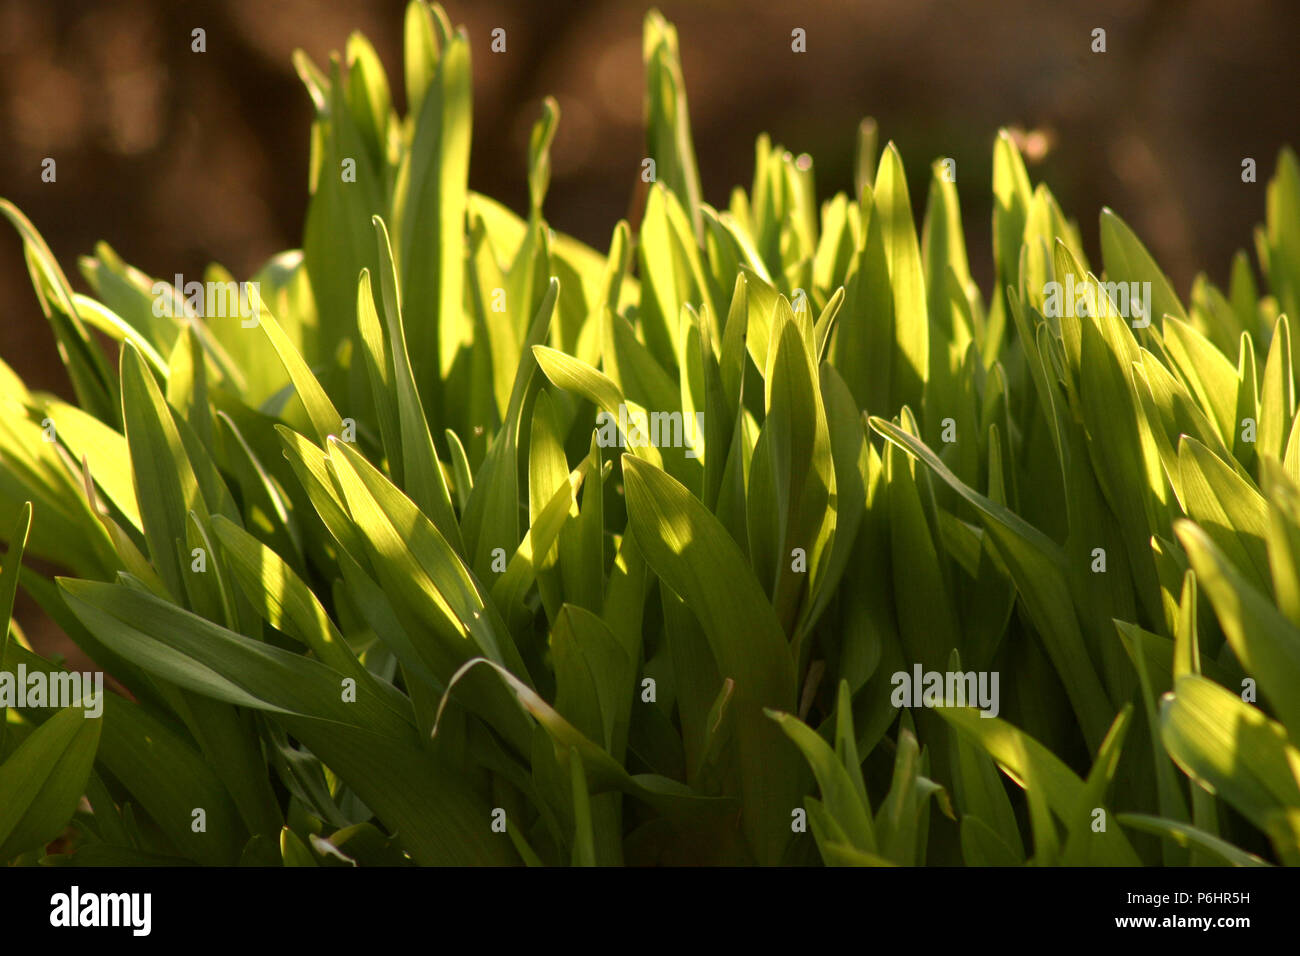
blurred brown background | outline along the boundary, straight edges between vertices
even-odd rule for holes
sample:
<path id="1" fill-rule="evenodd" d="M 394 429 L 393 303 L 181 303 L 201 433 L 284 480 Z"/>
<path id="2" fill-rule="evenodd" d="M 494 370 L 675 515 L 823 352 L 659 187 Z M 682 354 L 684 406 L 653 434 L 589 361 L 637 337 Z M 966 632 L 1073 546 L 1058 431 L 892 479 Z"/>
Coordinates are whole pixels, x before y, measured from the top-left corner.
<path id="1" fill-rule="evenodd" d="M 1233 250 L 1250 246 L 1279 146 L 1300 141 L 1300 6 L 1293 0 L 1093 0 L 1089 2 L 893 0 L 769 2 L 665 0 L 658 6 L 677 25 L 706 200 L 721 207 L 733 185 L 751 181 L 754 137 L 765 130 L 791 150 L 812 153 L 822 198 L 851 187 L 852 138 L 862 115 L 877 117 L 883 140 L 896 139 L 909 170 L 914 203 L 923 204 L 930 159 L 954 156 L 974 271 L 988 290 L 990 146 L 1001 124 L 1042 131 L 1049 149 L 1031 164 L 1031 177 L 1049 183 L 1095 257 L 1097 211 L 1108 204 L 1134 226 L 1184 295 L 1199 268 L 1223 282 Z M 300 46 L 320 65 L 358 28 L 372 40 L 388 68 L 401 110 L 401 0 L 0 0 L 0 194 L 16 202 L 38 226 L 78 288 L 74 259 L 104 238 L 129 262 L 154 275 L 195 274 L 216 260 L 244 278 L 275 252 L 298 245 L 305 211 L 310 104 L 289 62 Z M 552 225 L 605 249 L 615 220 L 626 214 L 642 155 L 640 25 L 648 3 L 447 0 L 449 17 L 470 30 L 476 77 L 471 185 L 520 210 L 524 207 L 526 137 L 543 95 L 555 94 L 562 108 L 546 212 Z M 0 231 L 0 352 L 33 387 L 69 391 L 27 278 L 17 237 L 7 227 Z M 1259 183 L 1241 183 L 1241 158 L 1258 160 Z M 490 31 L 507 30 L 507 53 L 490 53 Z M 191 53 L 191 29 L 206 29 L 207 53 Z M 1092 29 L 1107 30 L 1107 53 L 1090 52 Z M 57 160 L 57 183 L 40 181 L 43 158 Z M 790 51 L 795 26 L 807 31 L 807 53 Z"/>

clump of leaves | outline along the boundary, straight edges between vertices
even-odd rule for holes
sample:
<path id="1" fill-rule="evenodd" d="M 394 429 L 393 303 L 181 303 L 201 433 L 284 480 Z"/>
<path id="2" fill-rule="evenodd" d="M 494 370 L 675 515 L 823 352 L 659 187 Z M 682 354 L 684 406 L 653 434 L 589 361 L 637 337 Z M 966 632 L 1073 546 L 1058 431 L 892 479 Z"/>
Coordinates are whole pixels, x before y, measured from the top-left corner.
<path id="1" fill-rule="evenodd" d="M 817 206 L 813 164 L 760 136 L 753 183 L 719 210 L 702 201 L 674 28 L 653 12 L 644 22 L 648 151 L 657 171 L 636 230 L 618 222 L 605 255 L 549 228 L 543 214 L 558 108 L 547 101 L 528 146 L 529 207 L 522 217 L 466 187 L 471 122 L 470 41 L 435 7 L 416 1 L 406 10 L 406 117 L 396 115 L 383 66 L 360 35 L 325 69 L 295 58 L 313 105 L 311 198 L 302 248 L 277 255 L 251 279 L 261 291 L 249 315 L 214 316 L 208 297 L 154 282 L 102 244 L 79 265 L 93 296 L 76 293 L 29 220 L 5 202 L 77 396 L 75 405 L 36 391 L 0 362 L 1 623 L 20 585 L 129 695 L 108 694 L 100 721 L 72 707 L 8 709 L 0 742 L 0 858 L 53 863 L 492 864 L 527 863 L 1162 864 L 1300 862 L 1300 446 L 1289 316 L 1300 301 L 1300 164 L 1281 154 L 1255 246 L 1263 284 L 1241 252 L 1225 293 L 1200 276 L 1185 304 L 1128 226 L 1103 210 L 1098 268 L 1045 185 L 1034 187 L 1008 134 L 994 143 L 994 285 L 985 295 L 968 270 L 956 185 L 936 162 L 918 234 L 899 151 L 861 126 L 855 192 Z M 964 707 L 896 708 L 894 676 L 914 669 L 999 673 L 1001 717 Z M 1150 283 L 1153 322 L 1048 308 L 1049 283 L 1067 281 L 1105 303 L 1121 283 Z M 704 421 L 692 445 L 637 442 L 632 420 Z M 8 624 L 0 671 L 61 674 Z M 235 278 L 214 265 L 203 280 L 228 291 Z M 116 368 L 93 332 L 115 342 Z"/>

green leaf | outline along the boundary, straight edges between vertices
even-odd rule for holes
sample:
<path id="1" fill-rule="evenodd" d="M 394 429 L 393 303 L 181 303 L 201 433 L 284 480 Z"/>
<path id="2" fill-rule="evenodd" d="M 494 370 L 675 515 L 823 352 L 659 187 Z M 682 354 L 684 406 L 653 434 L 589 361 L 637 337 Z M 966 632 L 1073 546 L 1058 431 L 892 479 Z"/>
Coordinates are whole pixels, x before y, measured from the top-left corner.
<path id="1" fill-rule="evenodd" d="M 398 169 L 393 195 L 393 232 L 397 238 L 399 283 L 405 297 L 414 377 L 422 395 L 434 396 L 440 379 L 445 379 L 469 330 L 462 313 L 466 205 L 472 109 L 471 98 L 470 42 L 461 30 L 446 43 L 416 114 L 411 144 Z"/>
<path id="2" fill-rule="evenodd" d="M 561 609 L 551 633 L 551 645 L 557 684 L 555 708 L 589 738 L 600 743 L 615 759 L 621 759 L 626 743 L 633 699 L 635 673 L 632 661 L 607 625 L 596 615 L 581 608 L 566 604 Z"/>
<path id="3" fill-rule="evenodd" d="M 141 529 L 141 520 L 136 501 L 130 455 L 124 435 L 76 407 L 52 399 L 45 406 L 45 412 L 57 425 L 57 436 L 79 461 L 87 461 L 99 487 L 135 530 Z"/>
<path id="4" fill-rule="evenodd" d="M 1205 851 L 1226 864 L 1234 866 L 1261 867 L 1270 865 L 1257 856 L 1245 851 L 1218 837 L 1183 822 L 1165 819 L 1145 814 L 1121 813 L 1116 816 L 1120 823 L 1138 830 L 1154 834 L 1184 847 L 1192 846 Z"/>
<path id="5" fill-rule="evenodd" d="M 854 178 L 856 193 L 860 199 L 874 181 L 875 156 L 878 137 L 878 128 L 876 120 L 871 117 L 866 117 L 859 123 L 855 145 L 855 174 Z"/>
<path id="6" fill-rule="evenodd" d="M 1189 517 L 1202 527 L 1240 570 L 1258 587 L 1268 593 L 1271 578 L 1265 539 L 1268 532 L 1268 507 L 1255 487 L 1197 441 L 1184 435 L 1178 448 L 1183 504 Z"/>
<path id="7" fill-rule="evenodd" d="M 1020 288 L 1020 254 L 1032 193 L 1025 165 L 1013 138 L 1006 129 L 1001 129 L 995 142 L 993 158 L 993 250 L 995 279 L 986 340 L 982 348 L 986 362 L 996 355 L 1007 323 L 1008 288 Z"/>
<path id="8" fill-rule="evenodd" d="M 1175 319 L 1166 319 L 1163 330 L 1163 344 L 1176 369 L 1181 372 L 1205 415 L 1217 425 L 1219 438 L 1226 443 L 1232 443 L 1242 425 L 1237 416 L 1239 377 L 1235 365 L 1206 338 L 1188 323 Z"/>
<path id="9" fill-rule="evenodd" d="M 80 406 L 110 424 L 116 425 L 119 421 L 117 388 L 103 353 L 90 337 L 79 316 L 68 281 L 48 247 L 31 222 L 8 200 L 0 199 L 0 212 L 11 222 L 22 238 L 31 277 L 43 310 L 51 324 Z"/>
<path id="10" fill-rule="evenodd" d="M 702 624 L 722 678 L 732 677 L 736 685 L 734 704 L 740 752 L 742 793 L 742 824 L 759 862 L 778 863 L 790 837 L 789 813 L 803 793 L 801 764 L 797 754 L 763 712 L 764 707 L 789 712 L 795 707 L 795 678 L 792 660 L 777 618 L 735 543 L 715 519 L 685 488 L 662 471 L 627 454 L 623 463 L 630 527 L 647 562 L 664 583 L 682 597 Z"/>
<path id="11" fill-rule="evenodd" d="M 835 474 L 831 453 L 831 441 L 816 369 L 783 299 L 777 310 L 786 317 L 775 330 L 765 377 L 767 414 L 757 450 L 773 483 L 771 508 L 751 489 L 750 537 L 752 558 L 757 572 L 771 583 L 774 609 L 787 634 L 794 631 L 800 605 L 807 593 L 809 580 L 820 575 L 834 525 L 834 513 L 830 506 L 836 493 Z M 754 545 L 759 521 L 775 522 L 770 530 L 772 551 L 762 555 Z M 803 551 L 805 571 L 792 570 L 795 548 Z"/>
<path id="12" fill-rule="evenodd" d="M 983 856 L 991 855 L 1009 861 L 1002 865 L 1019 865 L 1025 861 L 1024 847 L 1011 803 L 1002 780 L 993 761 L 984 750 L 958 731 L 956 725 L 950 725 L 953 790 L 956 802 L 962 813 L 962 844 L 964 852 L 970 842 L 973 850 Z M 960 669 L 960 661 L 956 660 L 951 669 Z M 968 820 L 973 831 L 967 834 Z M 968 858 L 967 865 L 974 865 Z"/>
<path id="13" fill-rule="evenodd" d="M 309 189 L 311 193 L 302 242 L 303 259 L 319 317 L 318 339 L 324 355 L 307 352 L 308 361 L 320 361 L 341 341 L 353 341 L 355 281 L 363 267 L 375 271 L 374 247 L 367 241 L 365 229 L 370 217 L 385 210 L 389 178 L 387 167 L 376 167 L 372 124 L 369 144 L 365 127 L 374 119 L 349 107 L 347 86 L 337 54 L 331 58 L 327 79 L 301 53 L 294 58 L 299 74 L 312 95 L 317 114 L 313 125 Z M 312 343 L 298 336 L 292 316 L 284 315 L 287 334 L 283 340 L 296 349 L 306 350 Z"/>
<path id="14" fill-rule="evenodd" d="M 428 646 L 435 672 L 445 681 L 456 667 L 472 656 L 484 655 L 522 675 L 527 673 L 499 616 L 486 600 L 486 591 L 430 521 L 374 467 L 345 443 L 332 441 L 329 461 L 356 524 L 364 534 L 366 554 L 377 571 L 379 584 L 428 628 L 435 629 L 440 643 Z"/>
<path id="15" fill-rule="evenodd" d="M 1099 746 L 1105 733 L 1110 705 L 1084 644 L 1066 582 L 1065 557 L 1057 545 L 1013 512 L 962 484 L 926 445 L 893 424 L 874 417 L 869 420 L 874 429 L 925 463 L 977 511 L 1000 560 L 1007 566 L 1065 686 L 1082 731 L 1091 746 Z"/>
<path id="16" fill-rule="evenodd" d="M 1091 833 L 1094 790 L 1038 741 L 999 718 L 990 718 L 970 708 L 946 707 L 935 711 L 966 738 L 983 749 L 1019 787 L 1034 791 L 1029 794 L 1031 799 L 1041 799 L 1057 818 L 1064 822 L 1071 833 L 1085 829 L 1083 836 L 1097 841 L 1092 860 L 1106 860 L 1106 865 L 1138 865 L 1140 861 L 1122 833 L 1113 827 L 1099 833 Z"/>
<path id="17" fill-rule="evenodd" d="M 1080 810 L 1091 819 L 1099 809 L 1106 814 L 1103 804 L 1116 774 L 1124 741 L 1131 721 L 1134 706 L 1130 703 L 1117 715 L 1099 751 L 1087 778 L 1084 791 L 1080 799 Z M 1108 846 L 1095 839 L 1093 828 L 1075 825 L 1070 827 L 1070 833 L 1062 858 L 1063 865 L 1096 863 L 1100 866 L 1139 862 L 1131 852 L 1122 854 L 1115 846 Z"/>
<path id="18" fill-rule="evenodd" d="M 409 715 L 394 711 L 383 698 L 359 692 L 351 703 L 343 698 L 343 674 L 326 665 L 238 635 L 130 587 L 62 579 L 61 586 L 75 613 L 109 646 L 147 669 L 198 693 L 271 713 L 294 736 L 331 767 L 388 826 L 399 831 L 416 860 L 432 864 L 504 863 L 512 861 L 512 852 L 489 831 L 489 806 L 419 741 Z"/>
<path id="19" fill-rule="evenodd" d="M 875 204 L 880 217 L 885 255 L 893 291 L 895 342 L 894 361 L 892 369 L 892 407 L 908 406 L 918 410 L 923 408 L 923 391 L 930 371 L 930 350 L 929 317 L 923 271 L 910 200 L 901 158 L 895 145 L 891 141 L 882 154 L 875 182 Z"/>
<path id="20" fill-rule="evenodd" d="M 1296 419 L 1297 401 L 1290 332 L 1288 318 L 1284 315 L 1277 320 L 1269 350 L 1260 392 L 1257 446 L 1260 455 L 1268 455 L 1279 460 L 1283 458 L 1288 437 Z"/>
<path id="21" fill-rule="evenodd" d="M 571 774 L 572 794 L 575 822 L 575 831 L 573 840 L 571 861 L 573 866 L 591 867 L 597 865 L 591 803 L 580 755 L 575 748 L 570 751 L 569 769 Z"/>
<path id="22" fill-rule="evenodd" d="M 374 291 L 369 270 L 363 269 L 358 283 L 356 308 L 360 347 L 369 379 L 384 452 L 390 474 L 400 482 L 402 474 L 402 447 L 392 358 L 375 304 Z"/>
<path id="23" fill-rule="evenodd" d="M 948 274 L 951 269 L 960 290 L 969 285 L 971 280 L 960 216 L 960 205 L 955 182 L 947 176 L 943 160 L 936 160 L 933 164 L 921 247 L 926 279 L 926 298 L 934 326 L 940 340 L 946 340 L 955 354 L 962 354 L 970 340 L 971 330 L 962 323 L 960 312 L 954 313 L 948 285 Z"/>
<path id="24" fill-rule="evenodd" d="M 511 630 L 525 639 L 532 633 L 533 613 L 526 602 L 527 594 L 542 572 L 546 555 L 551 552 L 569 517 L 578 489 L 585 482 L 590 462 L 589 458 L 573 472 L 565 474 L 563 481 L 540 508 L 524 538 L 510 559 L 503 573 L 499 573 L 491 589 L 493 602 L 499 607 Z M 558 604 L 548 612 L 554 618 L 559 612 Z"/>
<path id="25" fill-rule="evenodd" d="M 1272 837 L 1279 855 L 1292 865 L 1300 860 L 1300 843 L 1283 829 L 1294 808 L 1300 804 L 1300 751 L 1288 743 L 1285 729 L 1235 695 L 1204 678 L 1189 674 L 1178 678 L 1173 693 L 1165 697 L 1161 710 L 1162 736 L 1171 756 L 1193 779 L 1215 792 Z"/>
<path id="26" fill-rule="evenodd" d="M 8 551 L 0 568 L 0 662 L 3 662 L 10 634 L 10 624 L 14 606 L 23 554 L 31 528 L 32 506 L 30 500 L 22 506 L 12 531 L 5 540 L 9 542 Z M 0 706 L 0 753 L 2 751 L 5 708 Z"/>
<path id="27" fill-rule="evenodd" d="M 564 767 L 575 753 L 582 758 L 586 778 L 593 792 L 599 793 L 616 790 L 638 797 L 666 815 L 681 819 L 722 812 L 733 805 L 729 800 L 699 796 L 681 783 L 655 774 L 631 775 L 603 749 L 584 735 L 535 692 L 504 668 L 484 658 L 476 658 L 466 662 L 453 678 L 447 693 L 470 671 L 481 666 L 489 670 L 516 696 L 519 703 L 537 722 L 553 743 L 556 760 Z M 449 697 L 444 697 L 434 731 L 436 737 Z"/>
<path id="28" fill-rule="evenodd" d="M 132 465 L 136 496 L 152 563 L 173 597 L 179 599 L 187 593 L 184 581 L 188 562 L 183 561 L 179 547 L 188 540 L 188 516 L 192 511 L 205 523 L 210 515 L 201 495 L 197 478 L 172 415 L 156 383 L 136 350 L 128 344 L 123 350 L 121 360 L 123 415 Z"/>
<path id="29" fill-rule="evenodd" d="M 304 566 L 302 515 L 296 512 L 294 499 L 287 495 L 257 455 L 231 417 L 224 412 L 217 414 L 217 455 L 227 472 L 232 473 L 243 502 L 242 517 L 251 530 L 278 552 L 285 553 L 296 569 Z"/>
<path id="30" fill-rule="evenodd" d="M 373 679 L 352 653 L 315 595 L 286 562 L 271 549 L 224 517 L 218 515 L 213 521 L 213 529 L 241 589 L 266 622 L 310 648 L 322 662 L 345 674 L 358 678 L 360 683 L 371 684 Z"/>
<path id="31" fill-rule="evenodd" d="M 389 338 L 389 351 L 392 357 L 401 439 L 401 486 L 459 553 L 464 550 L 448 487 L 431 436 L 407 351 L 401 297 L 386 228 L 378 216 L 372 220 L 377 236 L 380 265 L 380 285 Z"/>
<path id="32" fill-rule="evenodd" d="M 329 436 L 340 433 L 344 426 L 344 420 L 298 350 L 289 339 L 276 319 L 260 302 L 258 325 L 264 332 L 292 384 L 294 392 L 305 410 L 320 443 L 324 444 Z"/>
<path id="33" fill-rule="evenodd" d="M 902 644 L 909 660 L 921 663 L 926 670 L 941 669 L 951 651 L 960 644 L 958 624 L 945 571 L 927 518 L 925 497 L 929 495 L 929 481 L 925 471 L 913 474 L 916 467 L 906 455 L 906 449 L 890 445 L 885 454 L 887 500 L 891 559 L 894 567 L 907 569 L 907 573 L 894 575 L 894 601 Z"/>
<path id="34" fill-rule="evenodd" d="M 1001 836 L 979 818 L 971 815 L 965 815 L 961 818 L 960 835 L 963 859 L 967 866 L 1018 866 L 1023 864 L 1024 860 L 1023 850 L 1017 851 L 1007 844 Z"/>
<path id="35" fill-rule="evenodd" d="M 687 254 L 673 226 L 670 211 L 677 201 L 665 187 L 656 182 L 650 188 L 644 218 L 641 225 L 637 253 L 643 279 L 642 320 L 648 350 L 662 367 L 673 368 L 679 345 L 677 333 L 678 319 L 682 306 L 695 293 L 695 284 Z M 619 366 L 620 375 L 626 375 L 627 371 Z"/>
<path id="36" fill-rule="evenodd" d="M 1300 163 L 1293 149 L 1288 146 L 1280 150 L 1274 176 L 1267 185 L 1267 223 L 1266 240 L 1268 253 L 1265 262 L 1269 282 L 1276 292 L 1280 310 L 1293 317 L 1300 315 L 1300 206 Z"/>
<path id="37" fill-rule="evenodd" d="M 1100 236 L 1107 281 L 1151 283 L 1151 319 L 1153 323 L 1162 316 L 1171 315 L 1186 322 L 1187 316 L 1171 284 L 1132 230 L 1110 208 L 1104 208 L 1100 216 Z"/>
<path id="38" fill-rule="evenodd" d="M 893 401 L 892 371 L 895 334 L 895 309 L 879 211 L 869 191 L 862 200 L 865 241 L 855 255 L 845 287 L 845 301 L 831 351 L 832 363 L 843 376 L 859 407 L 873 414 L 891 416 L 901 407 Z"/>
<path id="39" fill-rule="evenodd" d="M 1138 672 L 1144 712 L 1147 719 L 1153 758 L 1158 806 L 1163 817 L 1187 822 L 1189 818 L 1186 801 L 1176 770 L 1161 741 L 1158 714 L 1158 697 L 1172 685 L 1162 675 L 1163 668 L 1153 667 L 1152 660 L 1169 642 L 1128 622 L 1115 621 L 1117 631 Z M 1187 854 L 1178 855 L 1176 847 L 1162 846 L 1164 865 L 1187 865 Z M 1180 651 L 1176 644 L 1171 650 L 1173 680 L 1178 676 Z M 1194 575 L 1188 572 L 1184 595 L 1194 602 Z"/>
<path id="40" fill-rule="evenodd" d="M 280 849 L 284 867 L 316 867 L 321 865 L 304 842 L 288 826 L 281 828 L 280 837 Z"/>
<path id="41" fill-rule="evenodd" d="M 618 429 L 619 443 L 631 449 L 631 453 L 657 466 L 662 466 L 663 460 L 658 449 L 648 442 L 630 442 L 622 426 L 624 419 L 637 425 L 643 434 L 648 434 L 649 415 L 642 406 L 626 400 L 620 388 L 605 374 L 581 361 L 556 350 L 541 345 L 533 347 L 533 354 L 546 377 L 557 387 L 591 401 L 601 411 L 608 415 L 610 424 Z M 620 406 L 626 406 L 626 416 L 620 416 Z"/>
<path id="42" fill-rule="evenodd" d="M 1278 611 L 1268 599 L 1247 580 L 1203 529 L 1185 520 L 1176 525 L 1177 536 L 1187 553 L 1199 585 L 1211 599 L 1229 644 L 1244 668 L 1257 678 L 1275 711 L 1291 731 L 1293 739 L 1300 737 L 1300 699 L 1294 691 L 1300 684 L 1300 631 Z"/>
<path id="43" fill-rule="evenodd" d="M 812 729 L 792 715 L 769 710 L 767 715 L 776 722 L 795 745 L 800 749 L 812 770 L 822 796 L 822 804 L 854 848 L 872 854 L 878 853 L 870 806 L 856 786 L 852 774 L 857 770 L 844 767 L 833 749 Z"/>
<path id="44" fill-rule="evenodd" d="M 533 350 L 546 338 L 559 296 L 559 281 L 552 276 L 546 293 L 526 336 L 509 403 L 499 430 L 478 473 L 462 523 L 467 558 L 475 573 L 484 577 L 490 573 L 495 548 L 512 552 L 520 541 L 519 520 L 520 503 L 518 454 L 525 437 L 523 429 L 525 407 L 538 386 L 535 374 L 537 366 Z"/>
<path id="45" fill-rule="evenodd" d="M 643 37 L 643 56 L 646 72 L 646 125 L 648 155 L 656 161 L 656 179 L 665 183 L 676 195 L 691 217 L 695 241 L 702 242 L 701 197 L 699 174 L 691 138 L 689 117 L 684 84 L 682 77 L 676 29 L 657 11 L 650 11 L 645 18 Z"/>
<path id="46" fill-rule="evenodd" d="M 103 724 L 101 720 L 90 718 L 82 707 L 73 705 L 62 710 L 31 733 L 0 766 L 0 859 L 8 860 L 22 852 L 39 847 L 55 837 L 71 818 L 85 789 L 93 764 Z"/>
<path id="47" fill-rule="evenodd" d="M 134 798 L 134 805 L 147 813 L 174 849 L 188 858 L 209 865 L 233 865 L 247 836 L 231 796 L 206 760 L 171 719 L 164 722 L 142 706 L 113 693 L 105 693 L 103 717 L 90 722 L 103 725 L 96 760 L 125 788 L 127 798 Z M 18 645 L 11 644 L 3 667 L 12 671 L 21 663 L 30 674 L 39 670 L 49 676 L 61 671 Z M 192 829 L 194 808 L 205 809 L 209 831 L 201 834 Z M 79 626 L 79 620 L 69 614 L 71 625 Z M 76 633 L 76 627 L 65 625 L 69 633 Z"/>

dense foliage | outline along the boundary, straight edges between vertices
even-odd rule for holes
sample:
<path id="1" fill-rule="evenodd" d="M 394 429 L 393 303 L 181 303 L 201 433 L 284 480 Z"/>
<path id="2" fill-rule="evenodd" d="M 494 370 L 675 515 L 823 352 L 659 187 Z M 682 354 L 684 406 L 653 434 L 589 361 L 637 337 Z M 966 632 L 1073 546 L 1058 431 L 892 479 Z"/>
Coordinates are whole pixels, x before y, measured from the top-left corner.
<path id="1" fill-rule="evenodd" d="M 309 211 L 301 248 L 274 257 L 245 287 L 213 265 L 198 292 L 153 281 L 101 244 L 79 267 L 94 296 L 77 294 L 28 219 L 6 202 L 77 399 L 32 392 L 0 361 L 0 531 L 9 550 L 0 573 L 0 623 L 20 585 L 129 695 L 107 694 L 101 719 L 28 703 L 0 720 L 0 859 L 67 863 L 504 864 L 512 863 L 1149 864 L 1300 862 L 1300 444 L 1289 316 L 1300 303 L 1300 164 L 1281 154 L 1254 247 L 1263 282 L 1239 253 L 1226 294 L 1200 277 L 1185 304 L 1121 218 L 1102 211 L 1100 273 L 1045 185 L 1033 186 L 1009 134 L 994 143 L 993 287 L 971 280 L 952 165 L 936 161 L 919 235 L 899 153 L 862 124 L 854 193 L 817 205 L 812 162 L 759 137 L 753 185 L 720 210 L 702 202 L 674 29 L 655 13 L 644 24 L 648 157 L 639 226 L 617 223 L 606 255 L 548 228 L 543 211 L 558 110 L 549 100 L 528 144 L 529 209 L 523 218 L 466 187 L 471 123 L 470 39 L 419 0 L 405 17 L 405 118 L 395 114 L 384 68 L 360 35 L 324 71 L 300 55 L 295 62 L 314 105 Z M 920 672 L 996 674 L 997 707 L 896 706 L 897 676 Z M 10 625 L 0 671 L 57 674 Z M 1149 312 L 1132 316 L 1115 298 L 1130 282 L 1149 291 Z M 210 288 L 261 291 L 216 312 Z M 668 441 L 641 442 L 650 421 L 683 429 Z"/>

